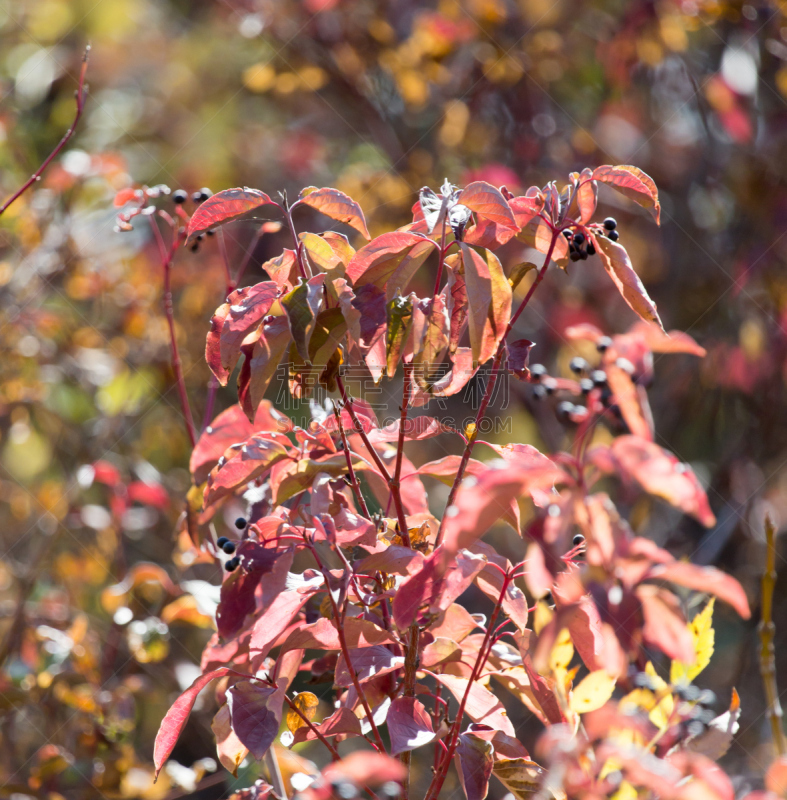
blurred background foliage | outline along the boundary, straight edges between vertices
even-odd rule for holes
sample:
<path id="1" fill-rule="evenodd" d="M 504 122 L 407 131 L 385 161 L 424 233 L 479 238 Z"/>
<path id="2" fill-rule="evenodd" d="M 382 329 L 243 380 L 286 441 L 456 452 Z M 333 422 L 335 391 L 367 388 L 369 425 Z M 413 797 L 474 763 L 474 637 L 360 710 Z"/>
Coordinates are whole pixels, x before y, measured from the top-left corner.
<path id="1" fill-rule="evenodd" d="M 163 183 L 190 191 L 245 185 L 294 194 L 304 185 L 334 185 L 362 203 L 372 234 L 407 222 L 419 187 L 480 179 L 519 190 L 601 163 L 634 163 L 652 175 L 661 189 L 664 225 L 658 230 L 638 209 L 605 191 L 601 196 L 668 327 L 685 329 L 710 351 L 703 363 L 680 356 L 657 366 L 651 396 L 660 442 L 691 463 L 707 485 L 720 524 L 709 534 L 656 501 L 640 499 L 630 508 L 635 528 L 694 560 L 732 570 L 755 600 L 762 563 L 762 520 L 766 510 L 787 524 L 787 372 L 787 22 L 784 4 L 661 0 L 443 0 L 427 3 L 374 0 L 0 0 L 0 190 L 7 197 L 36 169 L 72 121 L 79 64 L 86 44 L 92 44 L 87 108 L 76 136 L 40 181 L 0 219 L 0 658 L 0 796 L 174 798 L 202 786 L 203 797 L 227 795 L 229 775 L 215 770 L 209 708 L 196 718 L 173 756 L 181 763 L 152 785 L 152 738 L 173 693 L 193 680 L 211 620 L 221 569 L 192 548 L 179 531 L 183 499 L 189 487 L 189 446 L 173 385 L 157 250 L 144 225 L 131 234 L 114 234 L 113 194 L 131 185 Z M 532 358 L 565 373 L 574 349 L 561 337 L 566 326 L 586 320 L 610 333 L 625 331 L 634 318 L 592 261 L 551 277 L 526 313 L 527 336 L 539 343 Z M 741 786 L 757 786 L 770 753 L 756 660 L 754 629 L 718 609 L 716 657 L 703 678 L 725 704 L 733 683 L 743 696 L 742 729 L 728 760 Z M 192 404 L 199 421 L 205 410 L 209 374 L 202 357 L 209 317 L 224 296 L 224 269 L 215 237 L 176 261 L 173 275 L 178 331 Z M 509 406 L 499 411 L 514 432 L 501 438 L 559 447 L 564 435 L 549 407 L 535 402 L 527 388 L 513 387 Z M 289 244 L 282 233 L 253 240 L 254 228 L 241 224 L 226 229 L 226 245 L 233 264 L 253 245 L 247 283 L 261 279 L 259 265 Z M 784 580 L 777 588 L 777 651 L 787 668 L 787 592 Z M 220 392 L 217 411 L 235 401 L 232 388 Z M 445 494 L 430 486 L 437 511 Z"/>

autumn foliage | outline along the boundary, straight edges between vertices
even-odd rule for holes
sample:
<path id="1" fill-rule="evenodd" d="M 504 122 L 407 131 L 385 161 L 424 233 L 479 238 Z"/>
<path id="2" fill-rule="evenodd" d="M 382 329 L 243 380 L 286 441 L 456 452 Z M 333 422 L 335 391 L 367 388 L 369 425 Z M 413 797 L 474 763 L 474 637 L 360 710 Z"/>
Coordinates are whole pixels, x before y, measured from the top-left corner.
<path id="1" fill-rule="evenodd" d="M 183 531 L 195 553 L 225 563 L 214 635 L 202 653 L 201 674 L 162 719 L 154 750 L 155 770 L 164 769 L 200 693 L 210 685 L 219 703 L 213 726 L 219 761 L 233 774 L 247 757 L 266 761 L 269 777 L 239 794 L 259 798 L 286 793 L 308 800 L 356 796 L 439 798 L 457 780 L 469 800 L 484 800 L 492 780 L 516 797 L 733 798 L 732 782 L 715 764 L 731 744 L 741 706 L 733 688 L 727 712 L 713 718 L 693 681 L 710 660 L 714 650 L 713 610 L 717 599 L 749 619 L 749 602 L 739 582 L 716 568 L 695 566 L 634 533 L 612 499 L 621 492 L 649 493 L 708 527 L 716 522 L 704 490 L 691 468 L 658 444 L 647 396 L 655 354 L 706 354 L 689 335 L 666 331 L 610 219 L 598 219 L 598 184 L 609 184 L 659 218 L 660 205 L 654 181 L 634 166 L 601 166 L 520 195 L 482 181 L 421 190 L 410 225 L 370 237 L 360 204 L 335 188 L 305 188 L 293 203 L 247 187 L 219 191 L 188 212 L 164 208 L 166 186 L 120 193 L 119 230 L 152 224 L 166 269 L 180 247 L 193 247 L 237 219 L 259 219 L 260 231 L 279 222 L 292 233 L 291 248 L 263 264 L 268 280 L 241 287 L 227 264 L 228 295 L 206 329 L 206 359 L 217 384 L 226 385 L 237 369 L 237 402 L 212 419 L 195 441 Z M 534 343 L 513 335 L 526 326 L 525 310 L 545 276 L 556 281 L 580 259 L 582 269 L 603 269 L 640 320 L 612 338 L 591 324 L 575 324 L 565 335 L 597 351 L 597 364 L 579 359 L 576 381 L 529 372 Z M 496 384 L 512 379 L 560 399 L 557 408 L 572 432 L 566 452 L 543 453 L 528 444 L 486 442 L 480 434 Z M 456 394 L 487 370 L 474 421 L 460 430 L 428 412 L 435 400 Z M 296 427 L 267 396 L 282 364 L 294 399 L 328 393 L 327 405 L 313 403 L 309 427 Z M 389 380 L 401 383 L 400 418 L 382 425 L 370 403 L 350 388 L 350 377 L 363 374 L 369 387 Z M 464 452 L 419 464 L 406 455 L 411 443 L 434 437 L 459 437 Z M 319 743 L 332 761 L 320 774 L 304 759 L 289 763 L 284 783 L 276 761 L 305 741 Z M 357 250 L 347 236 L 332 229 L 299 231 L 298 210 L 305 205 L 367 239 Z M 544 726 L 533 753 L 519 740 L 506 708 L 518 703 Z M 514 563 L 483 539 L 499 523 L 522 535 Z M 443 514 L 430 513 L 422 477 L 436 477 L 451 487 Z M 302 674 L 332 688 L 329 714 L 311 691 L 292 692 L 293 682 Z M 248 510 L 234 531 L 221 531 L 222 507 L 242 501 Z M 491 614 L 474 614 L 461 600 L 473 585 L 491 600 Z M 535 261 L 518 263 L 504 257 L 511 240 L 526 244 Z M 419 297 L 410 284 L 425 272 L 434 278 L 434 291 Z M 687 600 L 698 593 L 709 599 L 687 619 Z M 658 653 L 672 664 L 664 675 L 651 662 Z M 433 770 L 414 769 L 426 750 Z"/>

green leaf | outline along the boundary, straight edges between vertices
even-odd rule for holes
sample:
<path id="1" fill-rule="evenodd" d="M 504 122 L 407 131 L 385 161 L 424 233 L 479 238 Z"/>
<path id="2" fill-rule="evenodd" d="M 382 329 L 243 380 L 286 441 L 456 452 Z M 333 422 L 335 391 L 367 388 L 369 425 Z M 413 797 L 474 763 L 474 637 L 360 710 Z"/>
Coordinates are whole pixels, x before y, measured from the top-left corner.
<path id="1" fill-rule="evenodd" d="M 399 362 L 404 343 L 411 327 L 413 312 L 413 295 L 403 298 L 397 289 L 396 296 L 386 304 L 387 323 L 386 334 L 386 361 L 388 377 L 393 377 Z"/>
<path id="2" fill-rule="evenodd" d="M 293 340 L 299 354 L 305 362 L 310 362 L 309 345 L 312 334 L 314 330 L 316 317 L 321 303 L 325 274 L 320 274 L 300 284 L 283 297 L 280 301 L 286 312 Z"/>

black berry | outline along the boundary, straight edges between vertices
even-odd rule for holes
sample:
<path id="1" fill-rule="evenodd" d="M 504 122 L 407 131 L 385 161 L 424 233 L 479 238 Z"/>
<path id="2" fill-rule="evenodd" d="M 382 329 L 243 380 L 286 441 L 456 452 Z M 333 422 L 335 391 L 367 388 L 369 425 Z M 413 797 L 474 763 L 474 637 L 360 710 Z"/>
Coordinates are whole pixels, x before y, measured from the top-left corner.
<path id="1" fill-rule="evenodd" d="M 217 545 L 219 548 L 223 548 L 225 544 L 231 541 L 227 538 L 229 537 L 222 536 L 217 539 Z"/>
<path id="2" fill-rule="evenodd" d="M 601 370 L 595 370 L 590 374 L 590 378 L 595 385 L 600 387 L 606 385 L 607 381 L 607 376 L 605 371 Z"/>
<path id="3" fill-rule="evenodd" d="M 589 369 L 589 364 L 584 358 L 580 357 L 576 357 L 571 360 L 570 364 L 570 368 L 573 373 L 579 374 Z"/>
<path id="4" fill-rule="evenodd" d="M 575 262 L 581 259 L 581 255 L 580 251 L 572 250 L 569 255 L 571 262 Z"/>
<path id="5" fill-rule="evenodd" d="M 580 388 L 583 394 L 587 395 L 593 389 L 595 385 L 592 379 L 586 378 L 580 379 Z"/>
<path id="6" fill-rule="evenodd" d="M 240 530 L 243 530 L 247 525 L 247 521 L 244 517 L 240 517 L 235 520 L 235 527 Z"/>
<path id="7" fill-rule="evenodd" d="M 180 205 L 184 203 L 188 200 L 188 193 L 183 190 L 176 190 L 172 195 L 172 199 L 175 204 Z"/>
<path id="8" fill-rule="evenodd" d="M 570 240 L 574 237 L 571 231 L 567 229 L 564 229 L 562 233 L 566 239 Z"/>
<path id="9" fill-rule="evenodd" d="M 583 260 L 587 260 L 588 256 L 588 251 L 583 249 L 579 254 L 582 261 Z"/>
<path id="10" fill-rule="evenodd" d="M 548 395 L 550 395 L 554 393 L 557 387 L 557 381 L 553 378 L 548 376 L 543 379 L 541 383 L 545 390 Z"/>
<path id="11" fill-rule="evenodd" d="M 604 336 L 597 340 L 596 346 L 597 350 L 602 353 L 606 351 L 613 343 L 611 338 L 607 336 Z"/>
<path id="12" fill-rule="evenodd" d="M 533 364 L 530 368 L 530 372 L 531 376 L 534 380 L 539 381 L 548 374 L 547 370 L 545 366 L 541 364 Z"/>
<path id="13" fill-rule="evenodd" d="M 536 385 L 533 390 L 533 395 L 536 400 L 543 400 L 547 394 L 547 390 L 541 385 Z"/>
<path id="14" fill-rule="evenodd" d="M 209 237 L 211 237 L 215 235 L 215 230 L 213 229 L 209 229 L 206 231 L 206 235 Z"/>
<path id="15" fill-rule="evenodd" d="M 585 537 L 581 534 L 576 534 L 573 538 L 572 542 L 574 547 L 576 547 L 584 543 L 585 539 Z"/>
<path id="16" fill-rule="evenodd" d="M 334 797 L 338 798 L 338 800 L 352 800 L 360 796 L 357 787 L 349 781 L 337 781 L 332 784 L 332 790 Z"/>
<path id="17" fill-rule="evenodd" d="M 191 245 L 190 251 L 195 253 L 198 252 L 199 248 L 199 243 L 200 242 L 196 241 Z"/>
<path id="18" fill-rule="evenodd" d="M 611 217 L 604 218 L 603 224 L 604 228 L 609 231 L 614 231 L 617 227 L 617 223 L 615 219 Z"/>
<path id="19" fill-rule="evenodd" d="M 231 572 L 235 570 L 239 565 L 240 561 L 239 557 L 235 556 L 236 557 L 230 559 L 224 564 L 226 571 Z"/>
<path id="20" fill-rule="evenodd" d="M 224 553 L 228 555 L 232 555 L 236 550 L 236 545 L 230 541 L 226 541 L 222 547 Z"/>
<path id="21" fill-rule="evenodd" d="M 210 189 L 203 187 L 192 195 L 192 198 L 195 203 L 199 203 L 203 202 L 212 196 L 212 192 Z"/>
<path id="22" fill-rule="evenodd" d="M 573 241 L 577 246 L 581 246 L 585 241 L 585 235 L 581 232 L 577 232 L 574 236 Z"/>
<path id="23" fill-rule="evenodd" d="M 592 256 L 596 254 L 596 250 L 592 242 L 588 242 L 586 250 L 588 256 Z"/>
<path id="24" fill-rule="evenodd" d="M 377 791 L 377 795 L 383 800 L 397 800 L 402 794 L 401 786 L 397 783 L 393 781 L 390 781 L 383 784 Z"/>
<path id="25" fill-rule="evenodd" d="M 610 231 L 608 235 L 608 237 L 611 241 L 616 242 L 619 240 L 619 235 L 617 231 Z"/>
<path id="26" fill-rule="evenodd" d="M 556 408 L 556 414 L 558 419 L 562 422 L 568 422 L 574 410 L 574 404 L 569 401 L 561 401 Z"/>

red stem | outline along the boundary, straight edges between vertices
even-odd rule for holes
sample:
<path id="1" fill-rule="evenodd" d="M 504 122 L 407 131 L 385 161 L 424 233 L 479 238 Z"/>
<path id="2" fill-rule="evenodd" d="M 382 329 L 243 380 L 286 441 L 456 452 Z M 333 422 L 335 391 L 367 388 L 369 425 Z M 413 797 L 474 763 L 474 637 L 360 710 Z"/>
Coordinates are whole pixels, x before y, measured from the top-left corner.
<path id="1" fill-rule="evenodd" d="M 424 799 L 438 798 L 458 743 L 464 711 L 473 685 L 478 679 L 493 645 L 493 637 L 492 632 L 501 609 L 511 576 L 506 575 L 500 595 L 489 622 L 484 640 L 480 649 L 459 708 L 457 715 L 449 735 L 449 744 Z"/>
<path id="2" fill-rule="evenodd" d="M 176 231 L 170 248 L 167 253 L 157 224 L 151 216 L 150 221 L 157 240 L 162 258 L 162 265 L 164 281 L 163 292 L 164 307 L 170 335 L 170 345 L 173 371 L 175 375 L 179 396 L 188 434 L 193 449 L 196 445 L 197 437 L 189 403 L 177 342 L 171 286 L 171 268 L 176 252 L 185 240 L 186 236 L 185 229 L 182 233 Z"/>
<path id="3" fill-rule="evenodd" d="M 88 45 L 83 56 L 78 86 L 76 93 L 76 113 L 71 126 L 66 132 L 56 147 L 27 181 L 9 198 L 0 207 L 1 216 L 27 189 L 40 179 L 41 175 L 51 162 L 62 150 L 74 134 L 83 112 L 86 98 L 85 79 L 90 48 Z"/>
<path id="4" fill-rule="evenodd" d="M 362 494 L 360 485 L 353 467 L 351 453 L 341 419 L 341 413 L 334 403 L 334 412 L 342 443 L 346 459 L 349 479 L 357 502 L 360 510 L 367 519 L 371 517 L 366 502 Z"/>
<path id="5" fill-rule="evenodd" d="M 413 364 L 404 364 L 403 393 L 399 433 L 397 447 L 395 468 L 393 478 L 389 480 L 389 487 L 397 513 L 400 531 L 400 536 L 404 545 L 409 548 L 411 546 L 401 494 L 400 486 L 404 444 L 405 438 L 409 404 L 412 396 L 413 370 Z"/>
<path id="6" fill-rule="evenodd" d="M 552 238 L 542 267 L 519 307 L 509 322 L 498 346 L 494 359 L 492 369 L 483 398 L 476 416 L 474 431 L 468 438 L 455 479 L 451 487 L 446 505 L 446 510 L 453 505 L 459 487 L 462 481 L 476 441 L 475 437 L 490 401 L 502 359 L 506 349 L 506 340 L 517 320 L 526 307 L 543 278 L 548 268 L 560 231 L 553 228 Z M 443 540 L 446 515 L 443 513 L 434 547 L 439 547 Z"/>

